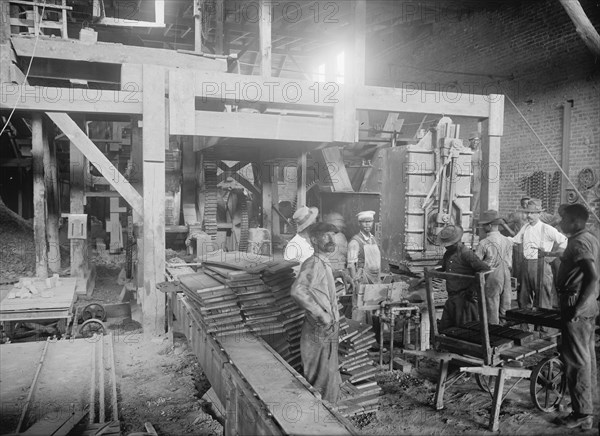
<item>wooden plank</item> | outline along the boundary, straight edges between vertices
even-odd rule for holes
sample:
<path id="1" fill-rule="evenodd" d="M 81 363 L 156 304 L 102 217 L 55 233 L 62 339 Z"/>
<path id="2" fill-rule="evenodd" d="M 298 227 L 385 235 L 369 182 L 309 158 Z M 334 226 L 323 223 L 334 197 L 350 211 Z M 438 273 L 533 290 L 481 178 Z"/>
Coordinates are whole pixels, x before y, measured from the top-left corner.
<path id="1" fill-rule="evenodd" d="M 432 114 L 444 114 L 448 116 L 460 116 L 486 118 L 490 115 L 490 100 L 488 96 L 476 95 L 472 93 L 456 94 L 422 90 L 415 87 L 409 88 L 392 88 L 369 86 L 357 86 L 355 91 L 356 97 L 356 108 L 360 110 L 373 110 L 393 112 L 402 112 Z"/>
<path id="2" fill-rule="evenodd" d="M 88 162 L 84 155 L 73 142 L 70 142 L 69 149 L 70 177 L 70 213 L 77 214 L 83 214 L 85 202 L 84 188 L 85 184 L 85 175 Z M 88 271 L 88 247 L 87 240 L 77 239 L 70 239 L 70 265 L 71 277 L 85 277 Z M 86 123 L 83 117 L 77 117 L 77 122 L 80 127 Z"/>
<path id="3" fill-rule="evenodd" d="M 43 160 L 44 152 L 44 137 L 42 114 L 35 112 L 32 116 L 32 149 L 33 171 L 33 205 L 34 215 L 33 224 L 35 249 L 36 277 L 45 279 L 48 275 L 47 266 L 46 225 L 46 205 L 44 175 L 44 164 Z"/>
<path id="4" fill-rule="evenodd" d="M 304 141 L 315 142 L 333 142 L 333 121 L 329 118 L 288 116 L 265 114 L 213 112 L 197 111 L 195 115 L 195 133 L 176 130 L 180 126 L 173 126 L 170 134 L 194 134 L 200 136 L 210 136 L 240 138 L 248 138 L 270 140 Z"/>
<path id="5" fill-rule="evenodd" d="M 165 146 L 166 119 L 165 106 L 165 71 L 161 67 L 145 65 L 143 72 L 143 83 L 145 91 L 143 102 L 143 133 L 143 202 L 144 286 L 142 302 L 143 324 L 145 333 L 159 335 L 164 333 L 165 309 L 165 296 L 157 290 L 156 284 L 164 280 L 165 268 L 165 217 L 164 213 L 165 205 Z"/>
<path id="6" fill-rule="evenodd" d="M 265 78 L 271 77 L 272 61 L 272 54 L 271 35 L 272 13 L 271 7 L 273 3 L 269 0 L 259 0 L 259 8 L 260 12 L 259 21 L 259 38 L 260 60 L 261 76 Z"/>
<path id="7" fill-rule="evenodd" d="M 142 107 L 141 102 L 142 94 L 136 90 L 126 91 L 100 90 L 76 88 L 62 88 L 58 87 L 21 85 L 13 83 L 1 83 L 1 91 L 0 108 L 12 110 L 14 106 L 22 110 L 52 112 L 74 112 L 116 114 L 140 114 Z"/>
<path id="8" fill-rule="evenodd" d="M 582 39 L 585 44 L 596 57 L 600 57 L 600 35 L 586 14 L 579 1 L 577 0 L 559 0 L 561 4 L 575 25 L 576 32 Z"/>
<path id="9" fill-rule="evenodd" d="M 501 138 L 503 134 L 504 110 L 504 95 L 489 95 L 490 114 L 487 123 L 487 141 L 485 141 L 485 135 L 482 145 L 482 178 L 480 211 L 492 209 L 499 210 L 500 180 L 500 166 L 501 144 Z"/>
<path id="10" fill-rule="evenodd" d="M 569 175 L 570 161 L 571 124 L 572 101 L 563 103 L 563 112 L 562 135 L 561 158 L 561 166 L 566 174 Z M 567 189 L 571 186 L 566 175 L 561 173 L 560 203 L 563 204 L 567 203 Z"/>
<path id="11" fill-rule="evenodd" d="M 66 60 L 120 64 L 130 63 L 135 64 L 149 64 L 170 67 L 176 65 L 180 68 L 188 68 L 193 70 L 226 72 L 226 60 L 218 60 L 183 54 L 172 50 L 107 43 L 84 44 L 77 40 L 65 40 L 40 38 L 36 41 L 35 37 L 12 35 L 11 41 L 18 56 L 32 57 L 35 45 L 35 57 Z"/>
<path id="12" fill-rule="evenodd" d="M 273 189 L 274 185 L 273 180 L 273 166 L 268 162 L 263 162 L 262 168 L 263 170 L 261 198 L 262 200 L 262 227 L 270 232 L 271 236 L 273 233 Z M 272 241 L 269 241 L 269 246 L 272 247 Z M 270 249 L 269 256 L 271 253 L 271 248 Z"/>
<path id="13" fill-rule="evenodd" d="M 137 212 L 142 213 L 143 209 L 141 196 L 137 192 L 118 171 L 105 156 L 71 118 L 67 113 L 47 113 L 48 117 L 58 126 L 69 139 L 87 158 L 100 172 L 112 186 Z"/>
<path id="14" fill-rule="evenodd" d="M 45 8 L 49 9 L 70 10 L 74 9 L 70 6 L 60 5 L 56 4 L 52 4 L 44 2 L 40 2 L 21 0 L 10 0 L 6 3 L 18 4 L 30 6 L 36 6 Z"/>
<path id="15" fill-rule="evenodd" d="M 299 176 L 297 170 L 297 204 L 296 209 L 306 205 L 306 199 L 307 189 L 306 185 L 307 181 L 307 152 L 302 152 L 300 156 L 299 155 L 298 169 L 300 172 Z"/>
<path id="16" fill-rule="evenodd" d="M 53 141 L 49 142 L 49 126 L 47 122 L 43 122 L 43 128 L 42 137 L 44 149 L 43 157 L 44 165 L 44 177 L 46 193 L 46 223 L 48 254 L 47 256 L 49 269 L 53 273 L 58 273 L 61 267 L 61 259 L 59 235 L 59 222 L 60 212 L 58 184 L 58 170 L 56 156 L 56 147 Z"/>
<path id="17" fill-rule="evenodd" d="M 189 70 L 176 69 L 168 72 L 169 84 L 169 116 L 170 128 L 172 131 L 185 132 L 190 135 L 194 135 L 195 131 L 195 109 L 194 76 L 193 71 Z"/>
<path id="18" fill-rule="evenodd" d="M 320 180 L 331 184 L 334 192 L 354 192 L 345 166 L 340 148 L 336 146 L 331 147 L 327 147 L 320 150 L 320 155 L 318 161 L 320 165 L 323 165 L 323 170 L 327 171 L 327 177 Z"/>

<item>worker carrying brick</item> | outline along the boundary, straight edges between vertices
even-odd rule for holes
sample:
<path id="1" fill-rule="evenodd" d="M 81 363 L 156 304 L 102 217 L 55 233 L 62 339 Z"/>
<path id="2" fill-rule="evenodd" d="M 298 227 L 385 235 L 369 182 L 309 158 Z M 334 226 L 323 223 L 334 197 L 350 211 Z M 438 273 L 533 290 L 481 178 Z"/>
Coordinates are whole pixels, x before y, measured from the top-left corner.
<path id="1" fill-rule="evenodd" d="M 540 217 L 543 211 L 541 200 L 532 198 L 527 202 L 527 207 L 521 211 L 525 213 L 527 222 L 511 240 L 516 244 L 520 244 L 524 257 L 524 263 L 519 279 L 521 286 L 518 300 L 520 308 L 530 308 L 534 307 L 553 308 L 552 295 L 553 276 L 549 263 L 553 261 L 555 256 L 561 254 L 567 246 L 567 238 L 552 226 L 541 221 Z M 543 251 L 546 255 L 544 262 L 543 283 L 538 283 L 538 261 L 539 251 Z M 557 251 L 551 251 L 555 246 Z"/>
<path id="2" fill-rule="evenodd" d="M 469 280 L 464 278 L 447 277 L 446 282 L 446 290 L 448 294 L 448 298 L 445 304 L 439 326 L 440 331 L 472 321 L 478 320 L 477 293 L 478 283 L 475 279 Z M 484 262 L 470 249 L 462 243 L 463 229 L 459 226 L 450 224 L 441 229 L 437 237 L 438 244 L 446 248 L 439 271 L 464 275 L 474 275 L 479 272 L 489 271 L 490 267 Z"/>
<path id="3" fill-rule="evenodd" d="M 489 324 L 501 324 L 500 318 L 504 318 L 506 311 L 511 308 L 511 280 L 510 269 L 512 268 L 513 242 L 508 238 L 502 235 L 499 230 L 499 226 L 503 224 L 504 220 L 500 217 L 498 211 L 494 210 L 486 210 L 480 217 L 479 224 L 486 233 L 486 237 L 480 241 L 475 253 L 482 260 L 493 270 L 486 276 L 485 288 L 487 316 Z"/>
<path id="4" fill-rule="evenodd" d="M 597 371 L 595 351 L 595 319 L 598 314 L 598 273 L 595 263 L 600 255 L 600 245 L 598 239 L 585 228 L 590 214 L 583 205 L 573 204 L 564 208 L 561 226 L 564 233 L 568 235 L 568 241 L 558 273 L 557 282 L 561 320 L 562 339 L 561 358 L 565 366 L 565 372 L 571 399 L 572 412 L 567 416 L 557 420 L 558 424 L 571 428 L 591 429 L 593 422 L 593 396 L 597 381 Z"/>
<path id="5" fill-rule="evenodd" d="M 340 392 L 341 376 L 339 370 L 338 352 L 339 338 L 339 312 L 333 273 L 328 256 L 335 251 L 335 234 L 339 231 L 333 224 L 320 222 L 312 225 L 307 229 L 315 253 L 303 263 L 296 279 L 291 288 L 291 297 L 306 311 L 301 335 L 300 346 L 304 377 L 315 389 L 319 391 L 324 399 L 332 403 L 336 403 Z"/>

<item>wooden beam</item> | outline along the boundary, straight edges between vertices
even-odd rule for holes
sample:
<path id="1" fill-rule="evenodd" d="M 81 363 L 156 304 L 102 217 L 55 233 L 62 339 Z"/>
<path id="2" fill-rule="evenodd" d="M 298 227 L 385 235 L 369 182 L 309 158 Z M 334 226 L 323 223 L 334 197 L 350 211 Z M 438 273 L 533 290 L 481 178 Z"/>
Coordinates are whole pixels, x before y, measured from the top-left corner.
<path id="1" fill-rule="evenodd" d="M 457 94 L 446 92 L 421 90 L 417 88 L 392 88 L 369 86 L 357 86 L 355 91 L 356 99 L 356 109 L 361 110 L 373 110 L 391 112 L 406 112 L 430 114 L 444 114 L 448 116 L 461 116 L 483 118 L 489 118 L 490 96 L 467 93 Z"/>
<path id="2" fill-rule="evenodd" d="M 30 158 L 4 158 L 0 159 L 0 167 L 13 167 L 30 168 L 32 165 L 32 159 Z"/>
<path id="3" fill-rule="evenodd" d="M 194 48 L 196 52 L 203 52 L 202 41 L 202 14 L 203 0 L 194 0 L 193 6 L 194 26 L 195 30 L 194 37 Z"/>
<path id="4" fill-rule="evenodd" d="M 70 153 L 69 157 L 70 165 L 70 213 L 75 214 L 84 214 L 85 196 L 85 175 L 88 162 L 84 155 L 73 142 L 70 142 Z M 88 270 L 88 244 L 87 240 L 77 239 L 70 239 L 70 265 L 71 277 L 77 277 L 81 278 L 86 277 Z M 80 128 L 84 127 L 86 120 L 82 117 L 78 117 L 77 122 Z"/>
<path id="5" fill-rule="evenodd" d="M 143 73 L 143 85 L 145 89 L 143 103 L 143 171 L 144 175 L 143 192 L 143 224 L 144 252 L 143 256 L 144 278 L 144 288 L 142 294 L 143 327 L 146 334 L 155 335 L 162 335 L 165 331 L 165 295 L 156 289 L 156 284 L 165 280 L 165 153 L 166 123 L 165 86 L 165 71 L 162 67 L 145 65 Z"/>
<path id="6" fill-rule="evenodd" d="M 562 139 L 561 160 L 561 165 L 564 171 L 567 175 L 569 174 L 570 160 L 571 124 L 571 116 L 573 101 L 564 102 L 563 107 Z M 564 173 L 561 177 L 560 204 L 564 204 L 567 203 L 567 188 L 571 185 Z"/>
<path id="7" fill-rule="evenodd" d="M 264 77 L 271 77 L 272 73 L 272 58 L 271 33 L 272 11 L 271 7 L 272 3 L 271 0 L 260 0 L 260 16 L 259 27 L 260 49 L 261 54 L 260 59 L 261 75 Z"/>
<path id="8" fill-rule="evenodd" d="M 578 0 L 559 0 L 561 4 L 575 25 L 577 34 L 580 36 L 585 44 L 596 57 L 600 57 L 600 36 L 598 32 L 587 16 L 580 3 Z"/>
<path id="9" fill-rule="evenodd" d="M 33 223 L 35 250 L 36 277 L 44 279 L 48 277 L 47 264 L 46 225 L 45 185 L 44 180 L 44 164 L 43 160 L 44 152 L 43 125 L 42 114 L 35 112 L 32 116 L 32 148 L 33 170 L 33 202 L 34 216 Z"/>
<path id="10" fill-rule="evenodd" d="M 87 136 L 68 114 L 64 113 L 47 113 L 48 117 L 56 124 L 69 139 L 86 157 L 111 185 L 136 211 L 143 214 L 143 205 L 142 198 L 138 193 L 118 170 L 111 163 L 106 157 Z"/>
<path id="11" fill-rule="evenodd" d="M 299 158 L 298 164 L 297 179 L 297 204 L 296 209 L 306 205 L 306 198 L 307 190 L 306 192 L 307 172 L 307 152 L 302 152 Z M 300 173 L 298 177 L 298 172 Z"/>
<path id="12" fill-rule="evenodd" d="M 487 121 L 487 143 L 485 140 L 485 134 L 482 143 L 482 178 L 480 212 L 492 209 L 499 210 L 500 180 L 500 168 L 501 140 L 503 133 L 504 111 L 504 95 L 489 95 L 489 118 Z"/>
<path id="13" fill-rule="evenodd" d="M 56 156 L 56 147 L 54 143 L 49 141 L 50 127 L 47 122 L 43 122 L 43 128 L 42 137 L 44 149 L 43 157 L 44 163 L 44 175 L 46 194 L 46 209 L 47 213 L 46 220 L 46 225 L 48 248 L 48 267 L 52 273 L 59 273 L 61 266 L 61 259 L 59 235 L 59 221 L 60 213 L 58 185 L 58 172 Z"/>
<path id="14" fill-rule="evenodd" d="M 332 119 L 313 117 L 315 118 L 261 114 L 196 111 L 195 132 L 187 132 L 171 130 L 171 134 L 179 134 L 239 138 L 249 138 L 271 140 L 305 141 L 318 142 L 333 142 L 333 123 Z"/>
<path id="15" fill-rule="evenodd" d="M 215 53 L 220 55 L 224 54 L 224 37 L 225 39 L 224 30 L 224 4 L 225 0 L 216 0 L 215 7 L 216 18 L 215 35 Z"/>
<path id="16" fill-rule="evenodd" d="M 346 63 L 351 65 L 351 68 L 345 71 L 354 79 L 347 82 L 348 83 L 356 85 L 365 85 L 366 49 L 366 0 L 358 0 L 353 2 L 354 10 L 354 43 L 351 57 L 348 53 Z"/>
<path id="17" fill-rule="evenodd" d="M 169 82 L 169 117 L 170 121 L 169 125 L 171 132 L 195 132 L 195 108 L 194 79 L 193 71 L 178 69 L 174 70 L 168 72 Z"/>
<path id="18" fill-rule="evenodd" d="M 354 192 L 348 175 L 340 148 L 336 146 L 321 149 L 313 154 L 321 168 L 319 168 L 319 174 L 324 171 L 327 177 L 321 178 L 320 181 L 331 185 L 334 192 Z"/>
<path id="19" fill-rule="evenodd" d="M 273 208 L 272 210 L 273 200 L 272 196 L 273 190 L 273 170 L 272 165 L 268 162 L 261 162 L 262 178 L 262 227 L 268 230 L 272 235 L 273 231 Z"/>
<path id="20" fill-rule="evenodd" d="M 141 114 L 141 94 L 138 90 L 126 91 L 99 90 L 75 88 L 60 88 L 56 87 L 20 85 L 11 83 L 2 83 L 0 93 L 0 109 L 7 109 L 12 110 L 14 106 L 19 110 L 49 112 L 69 112 L 115 114 Z"/>
<path id="21" fill-rule="evenodd" d="M 333 83 L 319 82 L 304 80 L 277 78 L 270 78 L 266 79 L 252 76 L 230 73 L 225 74 L 208 71 L 194 71 L 195 85 L 194 89 L 197 97 L 204 101 L 215 100 L 225 103 L 238 103 L 242 101 L 273 103 L 292 105 L 302 105 L 316 107 L 332 107 L 338 104 L 340 94 L 345 86 Z M 382 91 L 390 92 L 390 88 L 381 88 Z M 351 88 L 348 92 L 353 92 Z"/>
<path id="22" fill-rule="evenodd" d="M 36 39 L 32 37 L 13 35 L 11 41 L 18 56 L 32 57 L 34 48 L 37 44 L 35 51 L 35 57 L 59 59 L 65 60 L 121 64 L 129 63 L 136 64 L 150 64 L 168 67 L 175 65 L 181 68 L 188 68 L 193 70 L 226 71 L 227 66 L 225 61 L 184 54 L 172 50 L 107 43 L 84 44 L 76 40 L 67 40 L 39 38 L 36 44 Z"/>

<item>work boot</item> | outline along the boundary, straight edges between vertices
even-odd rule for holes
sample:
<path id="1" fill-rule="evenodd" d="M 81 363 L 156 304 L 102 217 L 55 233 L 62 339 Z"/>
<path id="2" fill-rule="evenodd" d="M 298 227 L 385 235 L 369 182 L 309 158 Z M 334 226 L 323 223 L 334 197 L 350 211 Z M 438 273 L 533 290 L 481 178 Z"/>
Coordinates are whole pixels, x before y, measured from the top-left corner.
<path id="1" fill-rule="evenodd" d="M 588 430 L 592 429 L 593 421 L 593 415 L 581 415 L 574 412 L 563 418 L 558 418 L 556 423 L 564 426 L 568 428 L 574 428 L 581 427 L 582 430 Z"/>

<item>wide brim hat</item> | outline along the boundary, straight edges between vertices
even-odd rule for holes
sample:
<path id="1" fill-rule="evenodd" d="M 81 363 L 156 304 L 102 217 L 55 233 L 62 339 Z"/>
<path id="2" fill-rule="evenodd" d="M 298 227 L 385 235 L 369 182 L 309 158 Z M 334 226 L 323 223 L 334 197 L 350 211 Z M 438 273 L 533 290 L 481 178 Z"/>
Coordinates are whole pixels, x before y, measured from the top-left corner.
<path id="1" fill-rule="evenodd" d="M 488 224 L 501 224 L 504 220 L 504 219 L 500 217 L 498 211 L 494 210 L 488 210 L 482 213 L 478 223 L 480 226 Z"/>
<path id="2" fill-rule="evenodd" d="M 450 224 L 441 229 L 441 230 L 437 236 L 437 244 L 445 247 L 449 246 L 461 241 L 463 235 L 463 231 L 462 227 L 455 225 Z"/>
<path id="3" fill-rule="evenodd" d="M 316 221 L 319 211 L 317 207 L 311 207 L 303 206 L 294 213 L 292 218 L 296 224 L 296 228 L 297 232 L 301 232 L 307 228 Z"/>
<path id="4" fill-rule="evenodd" d="M 546 210 L 542 207 L 542 202 L 540 199 L 530 198 L 532 199 L 528 200 L 527 205 L 525 209 L 520 209 L 520 211 L 525 212 L 542 212 Z"/>

